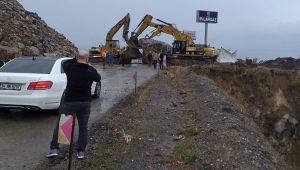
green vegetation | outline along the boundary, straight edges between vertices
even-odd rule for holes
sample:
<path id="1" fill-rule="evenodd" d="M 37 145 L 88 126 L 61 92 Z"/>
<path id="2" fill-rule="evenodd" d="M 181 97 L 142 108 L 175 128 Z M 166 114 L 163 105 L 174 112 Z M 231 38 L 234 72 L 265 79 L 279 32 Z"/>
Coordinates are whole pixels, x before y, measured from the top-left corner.
<path id="1" fill-rule="evenodd" d="M 195 136 L 199 133 L 198 132 L 197 128 L 196 128 L 192 127 L 194 128 L 189 128 L 184 131 L 184 136 L 189 137 Z"/>
<path id="2" fill-rule="evenodd" d="M 195 154 L 195 152 L 193 148 L 194 142 L 193 144 L 193 139 L 188 139 L 181 141 L 178 146 L 175 147 L 174 153 L 176 158 L 179 159 L 183 160 L 186 163 L 190 163 L 195 162 L 198 158 Z"/>
<path id="3" fill-rule="evenodd" d="M 260 83 L 258 87 L 261 92 L 266 96 L 269 97 L 273 96 L 274 92 L 274 91 L 270 86 L 270 85 L 264 83 Z"/>
<path id="4" fill-rule="evenodd" d="M 108 149 L 103 150 L 99 149 L 96 153 L 92 158 L 93 159 L 88 159 L 84 161 L 84 164 L 87 169 L 94 169 L 101 170 L 108 169 L 115 170 L 120 169 L 115 163 L 110 160 L 110 150 Z"/>
<path id="5" fill-rule="evenodd" d="M 196 161 L 198 158 L 197 154 L 196 156 L 196 151 L 194 147 L 195 145 L 195 138 L 198 134 L 198 130 L 196 127 L 195 123 L 197 116 L 198 115 L 194 112 L 191 111 L 186 113 L 186 117 L 187 123 L 189 126 L 189 127 L 185 129 L 182 133 L 185 137 L 184 139 L 180 141 L 176 147 L 175 146 L 174 153 L 175 159 L 183 161 L 186 164 L 192 163 Z"/>
<path id="6" fill-rule="evenodd" d="M 296 88 L 300 88 L 300 79 L 296 79 L 292 81 L 291 82 L 291 86 Z"/>

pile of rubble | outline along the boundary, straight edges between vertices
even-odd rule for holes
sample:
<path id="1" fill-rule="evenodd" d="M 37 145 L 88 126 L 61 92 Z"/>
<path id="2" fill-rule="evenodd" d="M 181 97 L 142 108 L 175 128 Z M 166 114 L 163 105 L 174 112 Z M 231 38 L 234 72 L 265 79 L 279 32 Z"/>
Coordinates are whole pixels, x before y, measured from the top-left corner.
<path id="1" fill-rule="evenodd" d="M 173 48 L 170 45 L 164 42 L 156 40 L 145 38 L 141 38 L 143 39 L 139 39 L 139 43 L 142 47 L 142 49 L 145 55 L 146 54 L 147 54 L 152 51 L 162 51 L 167 52 L 171 50 Z"/>
<path id="2" fill-rule="evenodd" d="M 260 64 L 268 67 L 280 68 L 285 69 L 300 69 L 300 59 L 296 59 L 291 57 L 285 57 L 283 58 L 277 58 L 273 60 L 269 60 L 265 61 L 262 63 Z"/>
<path id="3" fill-rule="evenodd" d="M 57 32 L 52 28 L 51 28 L 35 13 L 30 12 L 26 11 L 20 3 L 16 0 L 1 0 L 0 3 L 0 60 L 8 60 L 15 57 L 23 55 L 29 56 L 48 55 L 52 55 L 73 56 L 77 52 L 77 48 L 63 35 Z"/>

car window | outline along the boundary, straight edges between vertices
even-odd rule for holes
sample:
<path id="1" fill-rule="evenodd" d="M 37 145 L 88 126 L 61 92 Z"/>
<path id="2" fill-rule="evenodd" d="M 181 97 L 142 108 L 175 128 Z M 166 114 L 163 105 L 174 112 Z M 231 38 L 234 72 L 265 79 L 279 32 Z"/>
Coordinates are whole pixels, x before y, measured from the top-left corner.
<path id="1" fill-rule="evenodd" d="M 31 73 L 48 74 L 50 73 L 55 62 L 55 60 L 37 59 L 30 59 L 27 58 L 23 59 L 15 59 L 7 63 L 7 64 L 0 68 L 0 72 L 19 73 Z"/>

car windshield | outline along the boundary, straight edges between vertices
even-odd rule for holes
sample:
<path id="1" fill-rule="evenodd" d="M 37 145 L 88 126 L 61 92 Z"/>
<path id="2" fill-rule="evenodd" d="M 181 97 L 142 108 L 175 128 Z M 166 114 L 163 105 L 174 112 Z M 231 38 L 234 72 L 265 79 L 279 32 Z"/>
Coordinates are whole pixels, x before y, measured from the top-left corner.
<path id="1" fill-rule="evenodd" d="M 40 59 L 24 58 L 17 58 L 19 59 L 15 59 L 9 62 L 1 68 L 0 67 L 0 72 L 17 73 L 33 73 L 44 74 L 48 74 L 50 73 L 55 62 L 55 60 Z"/>

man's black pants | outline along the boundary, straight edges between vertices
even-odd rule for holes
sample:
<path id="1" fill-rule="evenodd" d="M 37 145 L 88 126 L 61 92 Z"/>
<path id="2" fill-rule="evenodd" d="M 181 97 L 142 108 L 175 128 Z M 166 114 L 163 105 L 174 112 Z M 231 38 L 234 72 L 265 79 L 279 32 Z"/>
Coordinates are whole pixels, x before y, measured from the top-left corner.
<path id="1" fill-rule="evenodd" d="M 71 114 L 76 113 L 76 117 L 78 121 L 79 128 L 79 132 L 77 149 L 78 153 L 80 151 L 85 151 L 85 150 L 87 143 L 88 123 L 89 118 L 90 114 L 91 103 L 89 102 L 62 102 L 60 107 L 59 109 L 59 113 L 62 114 Z M 58 132 L 59 120 L 53 132 L 53 136 L 50 147 L 52 149 L 57 149 L 59 148 L 58 139 Z"/>

